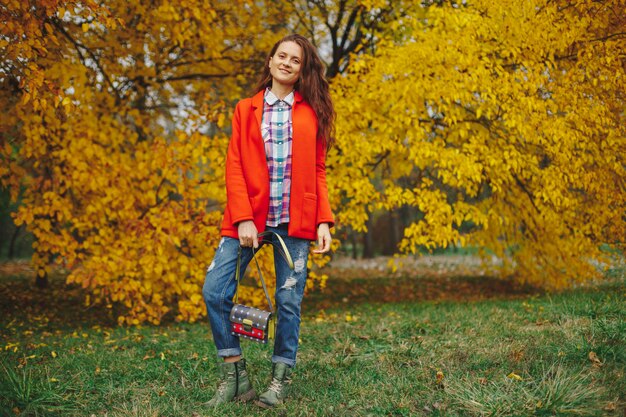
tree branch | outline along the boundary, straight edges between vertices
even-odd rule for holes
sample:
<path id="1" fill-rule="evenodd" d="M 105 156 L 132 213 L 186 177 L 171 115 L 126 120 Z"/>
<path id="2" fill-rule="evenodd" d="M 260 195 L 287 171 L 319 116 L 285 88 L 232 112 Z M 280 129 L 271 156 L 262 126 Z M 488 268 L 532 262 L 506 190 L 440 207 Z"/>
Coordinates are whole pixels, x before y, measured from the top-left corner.
<path id="1" fill-rule="evenodd" d="M 95 62 L 96 66 L 116 97 L 119 104 L 122 99 L 118 91 L 114 86 L 110 78 L 102 66 L 98 58 L 92 50 L 87 47 L 71 37 L 71 36 L 59 22 L 57 19 L 50 19 L 51 23 L 74 45 L 76 50 L 78 53 L 82 63 L 87 67 L 84 57 L 80 51 L 80 49 L 85 50 L 94 62 Z"/>

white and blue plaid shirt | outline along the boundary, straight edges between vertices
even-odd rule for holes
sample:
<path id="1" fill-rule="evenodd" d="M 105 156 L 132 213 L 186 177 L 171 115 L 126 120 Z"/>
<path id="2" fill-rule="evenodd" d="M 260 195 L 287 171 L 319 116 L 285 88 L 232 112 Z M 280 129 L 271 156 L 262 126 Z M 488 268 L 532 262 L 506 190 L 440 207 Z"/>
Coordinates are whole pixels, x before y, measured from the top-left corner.
<path id="1" fill-rule="evenodd" d="M 292 123 L 292 107 L 295 99 L 293 91 L 282 100 L 278 99 L 268 87 L 265 92 L 263 114 L 261 126 L 261 132 L 264 142 L 270 182 L 270 197 L 269 210 L 266 225 L 274 227 L 280 224 L 289 222 L 289 207 L 290 201 L 292 136 L 293 132 Z"/>

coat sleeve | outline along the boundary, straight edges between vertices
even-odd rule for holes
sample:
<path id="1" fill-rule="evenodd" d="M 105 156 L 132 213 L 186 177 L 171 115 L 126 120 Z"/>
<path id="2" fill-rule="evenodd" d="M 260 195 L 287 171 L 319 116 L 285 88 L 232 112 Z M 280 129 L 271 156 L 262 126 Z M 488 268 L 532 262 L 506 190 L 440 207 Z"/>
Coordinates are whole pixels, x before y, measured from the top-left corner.
<path id="1" fill-rule="evenodd" d="M 329 223 L 330 227 L 334 226 L 334 221 L 329 201 L 327 184 L 326 179 L 326 164 L 325 166 L 326 150 L 323 141 L 318 138 L 316 141 L 316 185 L 318 198 L 317 217 L 317 226 L 322 223 Z"/>
<path id="2" fill-rule="evenodd" d="M 242 165 L 242 155 L 241 148 L 242 144 L 241 131 L 241 110 L 242 102 L 239 102 L 235 109 L 232 122 L 232 133 L 227 152 L 225 174 L 227 197 L 227 207 L 233 226 L 242 221 L 254 219 L 252 207 L 250 201 L 245 177 Z"/>

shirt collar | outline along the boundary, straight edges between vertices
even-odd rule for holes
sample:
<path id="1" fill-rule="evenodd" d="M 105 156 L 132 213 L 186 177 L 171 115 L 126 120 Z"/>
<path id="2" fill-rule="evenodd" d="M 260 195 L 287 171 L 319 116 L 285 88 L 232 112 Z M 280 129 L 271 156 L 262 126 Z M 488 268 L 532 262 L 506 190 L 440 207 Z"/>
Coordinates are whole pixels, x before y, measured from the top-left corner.
<path id="1" fill-rule="evenodd" d="M 264 98 L 266 103 L 271 106 L 275 104 L 279 101 L 281 101 L 270 89 L 271 88 L 267 87 L 265 93 Z M 294 91 L 291 91 L 282 101 L 284 102 L 290 106 L 290 107 L 293 106 L 294 101 L 295 97 L 294 95 Z"/>

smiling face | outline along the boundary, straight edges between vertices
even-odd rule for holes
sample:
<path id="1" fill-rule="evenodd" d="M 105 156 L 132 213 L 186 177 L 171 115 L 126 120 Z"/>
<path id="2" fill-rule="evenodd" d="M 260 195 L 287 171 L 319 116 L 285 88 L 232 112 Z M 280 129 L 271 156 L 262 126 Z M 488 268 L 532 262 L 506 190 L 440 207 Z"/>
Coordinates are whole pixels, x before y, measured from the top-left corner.
<path id="1" fill-rule="evenodd" d="M 269 59 L 269 65 L 270 73 L 273 79 L 274 84 L 278 83 L 287 87 L 293 87 L 298 80 L 300 75 L 303 57 L 303 53 L 302 48 L 296 43 L 291 41 L 287 41 L 280 44 L 277 49 L 275 54 Z"/>

